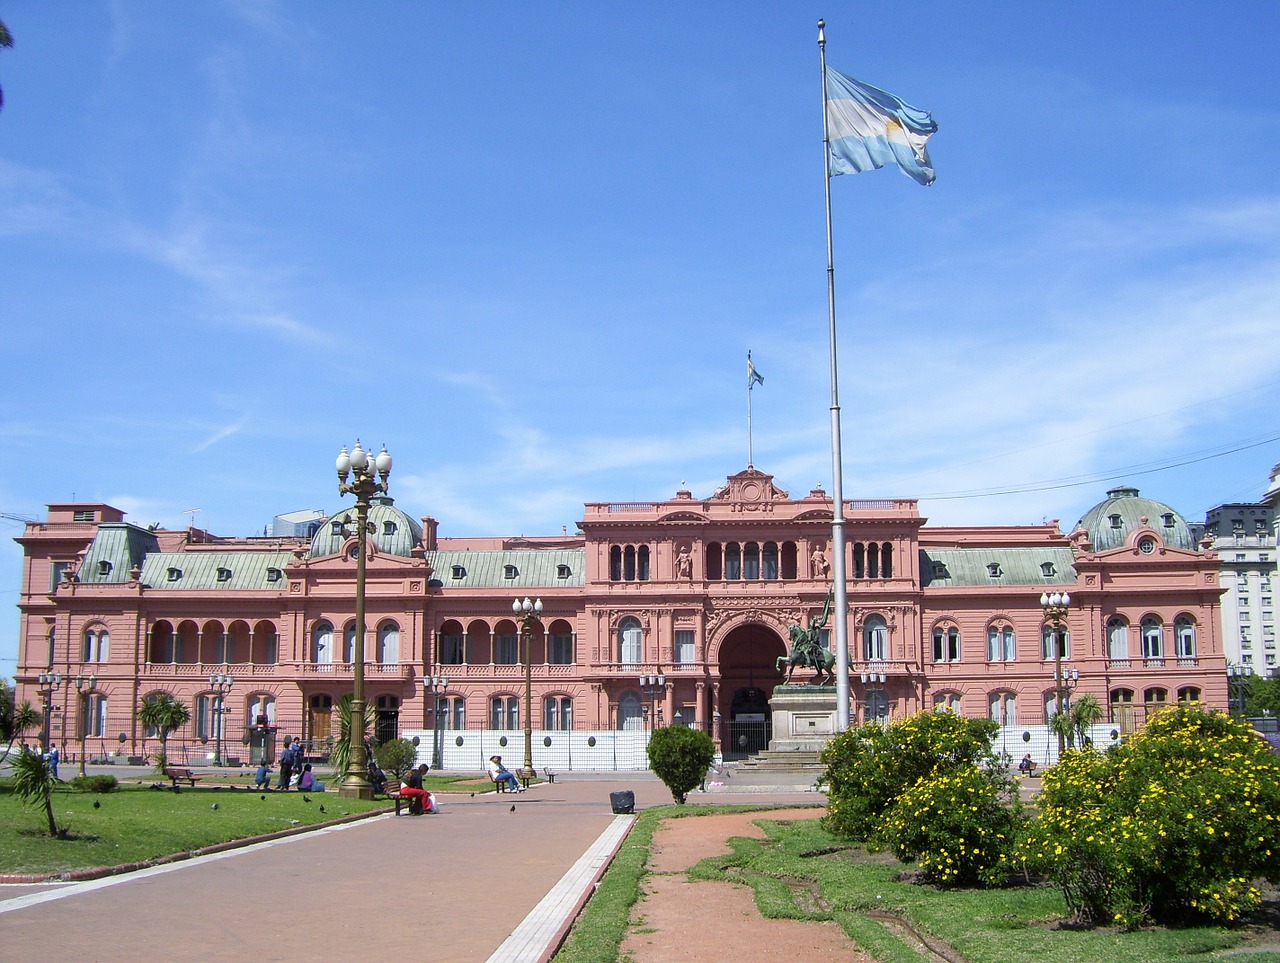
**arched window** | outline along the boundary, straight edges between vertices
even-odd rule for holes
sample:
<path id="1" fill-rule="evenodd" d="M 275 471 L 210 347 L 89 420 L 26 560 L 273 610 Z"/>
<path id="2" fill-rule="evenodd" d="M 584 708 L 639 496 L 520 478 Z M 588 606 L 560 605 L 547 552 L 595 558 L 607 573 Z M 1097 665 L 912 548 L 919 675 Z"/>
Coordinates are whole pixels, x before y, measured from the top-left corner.
<path id="1" fill-rule="evenodd" d="M 103 663 L 109 661 L 109 632 L 104 629 L 99 630 L 89 629 L 84 634 L 82 652 L 82 661 L 92 663 Z"/>
<path id="2" fill-rule="evenodd" d="M 378 641 L 377 662 L 384 664 L 394 664 L 400 662 L 400 632 L 398 624 L 393 621 L 382 623 L 378 631 Z"/>
<path id="3" fill-rule="evenodd" d="M 892 549 L 892 544 L 887 542 L 881 546 L 881 577 L 886 579 L 893 578 Z"/>
<path id="4" fill-rule="evenodd" d="M 332 720 L 333 700 L 331 696 L 326 694 L 318 694 L 311 697 L 308 704 L 308 738 L 314 743 L 320 740 L 326 740 L 332 733 Z"/>
<path id="5" fill-rule="evenodd" d="M 622 580 L 622 551 L 621 547 L 617 545 L 610 546 L 610 578 L 613 582 Z"/>
<path id="6" fill-rule="evenodd" d="M 619 662 L 626 665 L 636 665 L 641 662 L 643 634 L 640 622 L 632 617 L 627 617 L 620 622 L 618 628 L 618 642 Z"/>
<path id="7" fill-rule="evenodd" d="M 623 551 L 623 579 L 627 581 L 634 581 L 636 578 L 636 551 L 634 546 L 628 544 Z"/>
<path id="8" fill-rule="evenodd" d="M 1046 724 L 1050 723 L 1058 711 L 1058 703 L 1059 693 L 1057 689 L 1052 689 L 1045 692 L 1044 697 L 1045 712 L 1044 716 Z M 1061 704 L 1063 713 L 1069 711 L 1071 704 L 1070 691 L 1064 688 L 1061 694 L 1062 699 Z"/>
<path id="9" fill-rule="evenodd" d="M 1196 655 L 1196 629 L 1195 622 L 1188 616 L 1178 616 L 1175 622 L 1176 651 L 1178 659 L 1194 659 Z"/>
<path id="10" fill-rule="evenodd" d="M 773 542 L 769 542 L 764 545 L 762 559 L 762 576 L 764 580 L 777 580 L 779 576 L 779 552 L 778 545 Z"/>
<path id="11" fill-rule="evenodd" d="M 961 713 L 962 698 L 959 693 L 948 691 L 941 691 L 933 694 L 933 707 L 935 711 L 950 711 L 958 714 Z"/>
<path id="12" fill-rule="evenodd" d="M 568 731 L 573 729 L 572 699 L 566 696 L 556 696 L 552 695 L 544 697 L 544 713 L 543 728 L 549 730 Z"/>
<path id="13" fill-rule="evenodd" d="M 1108 658 L 1113 661 L 1123 661 L 1129 659 L 1129 627 L 1127 621 L 1123 618 L 1118 616 L 1110 619 L 1107 624 Z"/>
<path id="14" fill-rule="evenodd" d="M 641 581 L 648 581 L 650 577 L 650 551 L 647 545 L 639 546 L 638 553 L 638 567 L 637 578 Z"/>
<path id="15" fill-rule="evenodd" d="M 312 631 L 311 661 L 316 664 L 332 664 L 334 655 L 333 640 L 333 626 L 327 621 L 322 621 L 315 624 Z"/>
<path id="16" fill-rule="evenodd" d="M 1197 703 L 1202 701 L 1202 691 L 1199 687 L 1192 686 L 1180 688 L 1177 693 L 1177 698 L 1179 703 Z"/>
<path id="17" fill-rule="evenodd" d="M 886 621 L 881 615 L 871 615 L 866 619 L 863 629 L 863 657 L 865 661 L 883 661 L 887 659 L 887 642 L 888 630 Z"/>
<path id="18" fill-rule="evenodd" d="M 1162 687 L 1153 687 L 1144 690 L 1144 701 L 1148 715 L 1164 706 L 1168 701 L 1168 690 Z"/>
<path id="19" fill-rule="evenodd" d="M 960 662 L 961 640 L 959 629 L 955 626 L 940 625 L 934 628 L 932 636 L 933 644 L 933 662 Z"/>
<path id="20" fill-rule="evenodd" d="M 353 621 L 345 626 L 344 633 L 343 662 L 350 664 L 354 662 L 354 647 L 356 632 L 356 627 Z"/>
<path id="21" fill-rule="evenodd" d="M 1047 661 L 1054 661 L 1057 656 L 1057 649 L 1060 640 L 1062 647 L 1061 658 L 1070 658 L 1070 633 L 1066 626 L 1057 629 L 1051 624 L 1047 623 L 1042 626 L 1042 660 Z"/>
<path id="22" fill-rule="evenodd" d="M 398 734 L 400 699 L 393 695 L 382 695 L 377 697 L 376 704 L 374 735 L 378 743 L 384 743 L 397 738 Z"/>
<path id="23" fill-rule="evenodd" d="M 1006 691 L 991 693 L 989 697 L 990 719 L 1003 726 L 1010 726 L 1017 725 L 1017 713 L 1016 694 Z"/>
<path id="24" fill-rule="evenodd" d="M 643 705 L 640 695 L 634 692 L 629 692 L 622 695 L 618 701 L 618 728 L 625 730 L 643 730 L 644 726 L 643 717 Z"/>
<path id="25" fill-rule="evenodd" d="M 737 543 L 731 543 L 725 546 L 724 556 L 725 574 L 725 580 L 739 580 L 741 576 L 741 549 Z"/>
<path id="26" fill-rule="evenodd" d="M 1141 623 L 1141 631 L 1143 658 L 1147 660 L 1154 660 L 1163 658 L 1163 630 L 1160 620 L 1154 616 L 1146 616 Z"/>
<path id="27" fill-rule="evenodd" d="M 255 694 L 248 697 L 246 701 L 246 718 L 254 725 L 264 724 L 270 726 L 276 725 L 276 701 L 274 696 L 270 694 Z M 333 700 L 330 699 L 330 707 Z"/>
<path id="28" fill-rule="evenodd" d="M 745 545 L 743 556 L 743 579 L 755 581 L 760 579 L 760 548 L 758 543 L 750 542 Z"/>
<path id="29" fill-rule="evenodd" d="M 854 544 L 853 551 L 853 556 L 854 578 L 860 579 L 865 577 L 866 567 L 866 555 L 865 546 L 860 542 Z"/>
<path id="30" fill-rule="evenodd" d="M 707 545 L 705 554 L 706 576 L 708 580 L 717 581 L 721 580 L 723 571 L 722 560 L 722 549 L 719 543 L 711 543 Z"/>
<path id="31" fill-rule="evenodd" d="M 515 696 L 500 695 L 490 698 L 490 729 L 517 729 L 521 727 L 519 715 L 519 699 Z"/>
<path id="32" fill-rule="evenodd" d="M 1134 690 L 1123 688 L 1112 690 L 1110 695 L 1111 713 L 1111 721 L 1119 727 L 1122 732 L 1128 733 L 1134 731 L 1135 724 L 1134 709 Z"/>
<path id="33" fill-rule="evenodd" d="M 449 696 L 441 699 L 442 716 L 440 721 L 443 728 L 451 730 L 466 730 L 466 701 L 464 697 L 458 696 Z"/>
<path id="34" fill-rule="evenodd" d="M 85 692 L 82 697 L 80 705 L 80 734 L 86 737 L 93 737 L 97 738 L 106 736 L 106 725 L 108 706 L 108 701 L 105 695 L 95 692 Z"/>
<path id="35" fill-rule="evenodd" d="M 1004 623 L 998 623 L 988 626 L 988 661 L 993 662 L 1014 661 L 1016 657 L 1016 643 L 1014 631 L 1011 625 Z"/>

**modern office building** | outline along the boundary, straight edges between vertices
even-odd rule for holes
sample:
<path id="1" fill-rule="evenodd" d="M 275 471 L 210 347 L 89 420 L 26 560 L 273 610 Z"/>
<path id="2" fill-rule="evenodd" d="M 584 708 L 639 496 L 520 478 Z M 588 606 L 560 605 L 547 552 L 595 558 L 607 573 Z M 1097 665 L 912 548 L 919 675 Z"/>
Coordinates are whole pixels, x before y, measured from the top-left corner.
<path id="1" fill-rule="evenodd" d="M 793 497 L 765 473 L 749 467 L 704 497 L 683 489 L 663 501 L 588 503 L 574 535 L 477 539 L 441 536 L 435 518 L 411 516 L 386 496 L 373 498 L 367 559 L 366 701 L 376 707 L 379 736 L 429 728 L 514 730 L 524 725 L 524 658 L 511 602 L 531 596 L 544 604 L 531 639 L 532 721 L 541 738 L 566 730 L 616 731 L 678 721 L 711 729 L 726 750 L 761 748 L 762 738 L 741 739 L 748 723 L 765 722 L 792 624 L 820 619 L 831 588 L 832 500 L 821 488 Z M 846 501 L 850 716 L 867 721 L 943 707 L 1017 726 L 1042 726 L 1055 707 L 1060 677 L 1078 694 L 1095 693 L 1118 731 L 1130 730 L 1155 708 L 1180 699 L 1227 705 L 1218 555 L 1196 543 L 1185 519 L 1173 509 L 1121 486 L 1065 533 L 1057 525 L 930 527 L 910 497 Z M 357 544 L 340 518 L 324 520 L 310 537 L 219 537 L 193 527 L 179 532 L 138 527 L 108 504 L 56 503 L 17 539 L 24 551 L 17 697 L 49 708 L 50 735 L 73 749 L 83 733 L 90 754 L 144 755 L 148 747 L 134 710 L 146 695 L 168 690 L 193 708 L 192 721 L 174 740 L 199 747 L 218 740 L 235 747 L 262 721 L 321 747 L 335 731 L 334 705 L 352 689 Z M 1040 596 L 1069 591 L 1062 653 Z M 231 690 L 220 695 L 210 676 L 232 676 Z"/>

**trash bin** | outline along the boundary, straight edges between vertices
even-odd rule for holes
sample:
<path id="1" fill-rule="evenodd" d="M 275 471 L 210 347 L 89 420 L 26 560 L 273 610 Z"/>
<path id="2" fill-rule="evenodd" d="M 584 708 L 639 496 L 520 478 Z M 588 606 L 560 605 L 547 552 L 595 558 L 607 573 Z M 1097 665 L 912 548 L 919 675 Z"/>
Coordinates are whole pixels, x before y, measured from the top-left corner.
<path id="1" fill-rule="evenodd" d="M 613 814 L 634 814 L 635 798 L 634 792 L 628 790 L 610 792 L 610 799 Z"/>

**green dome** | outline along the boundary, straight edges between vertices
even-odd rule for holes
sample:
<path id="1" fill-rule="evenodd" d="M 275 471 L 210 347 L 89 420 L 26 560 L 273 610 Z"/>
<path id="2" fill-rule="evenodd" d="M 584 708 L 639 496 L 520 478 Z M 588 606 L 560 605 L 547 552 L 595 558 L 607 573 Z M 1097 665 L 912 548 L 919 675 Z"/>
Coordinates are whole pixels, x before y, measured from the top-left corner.
<path id="1" fill-rule="evenodd" d="M 1181 515 L 1165 503 L 1141 497 L 1137 488 L 1122 486 L 1107 491 L 1107 499 L 1086 512 L 1075 527 L 1088 532 L 1094 551 L 1105 551 L 1125 546 L 1134 530 L 1148 527 L 1162 538 L 1166 546 L 1194 551 L 1197 547 L 1187 522 Z"/>
<path id="2" fill-rule="evenodd" d="M 383 495 L 372 497 L 369 512 L 369 536 L 381 553 L 411 558 L 414 550 L 420 547 L 423 534 L 421 524 L 396 507 L 391 497 Z M 340 554 L 344 543 L 351 536 L 343 531 L 345 519 L 347 533 L 355 530 L 355 510 L 352 508 L 335 514 L 321 525 L 312 538 L 309 556 L 314 557 Z"/>

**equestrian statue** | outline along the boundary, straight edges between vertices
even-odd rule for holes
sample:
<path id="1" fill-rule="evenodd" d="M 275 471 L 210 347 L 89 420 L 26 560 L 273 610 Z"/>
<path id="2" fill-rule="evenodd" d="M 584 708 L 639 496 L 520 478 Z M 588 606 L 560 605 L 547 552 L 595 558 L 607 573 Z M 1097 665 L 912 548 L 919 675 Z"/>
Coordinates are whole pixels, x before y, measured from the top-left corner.
<path id="1" fill-rule="evenodd" d="M 814 668 L 817 674 L 810 684 L 817 685 L 833 685 L 836 680 L 834 665 L 835 655 L 822 645 L 821 632 L 829 616 L 834 591 L 829 593 L 820 617 L 811 619 L 807 630 L 797 621 L 793 622 L 790 628 L 791 648 L 789 654 L 777 658 L 777 669 L 781 672 L 786 665 L 786 674 L 782 684 L 789 684 L 796 666 L 805 666 Z"/>

